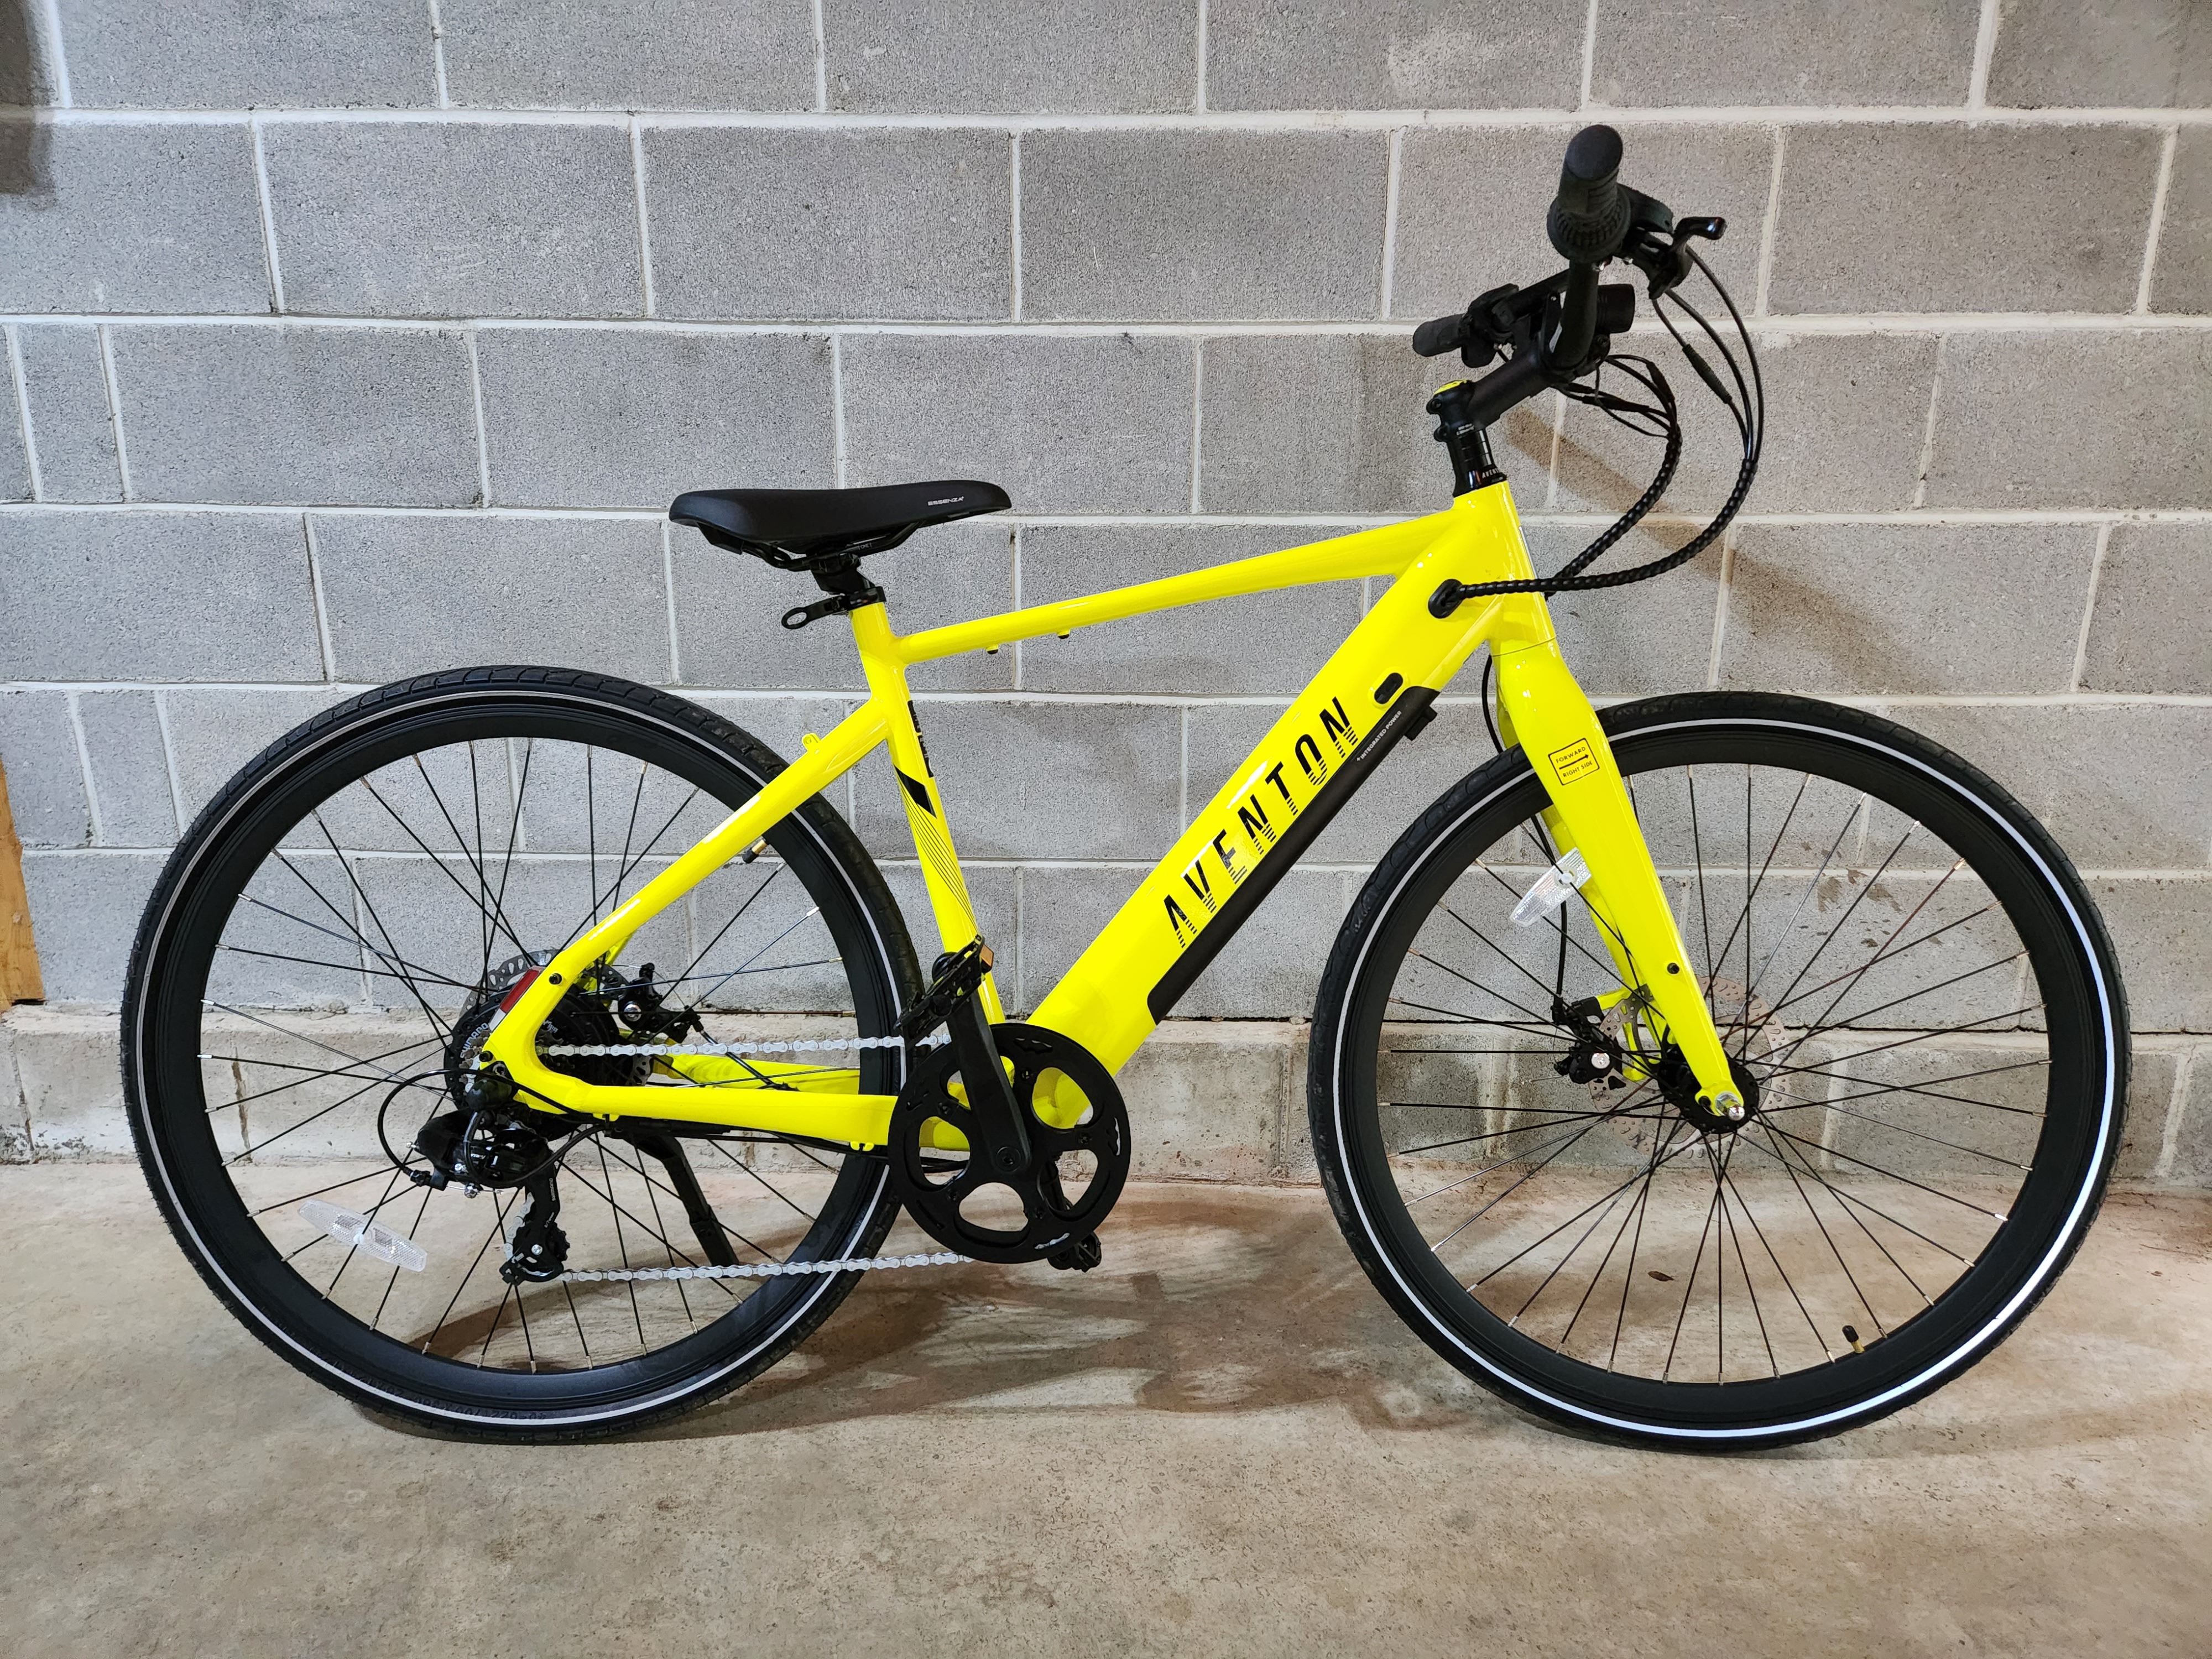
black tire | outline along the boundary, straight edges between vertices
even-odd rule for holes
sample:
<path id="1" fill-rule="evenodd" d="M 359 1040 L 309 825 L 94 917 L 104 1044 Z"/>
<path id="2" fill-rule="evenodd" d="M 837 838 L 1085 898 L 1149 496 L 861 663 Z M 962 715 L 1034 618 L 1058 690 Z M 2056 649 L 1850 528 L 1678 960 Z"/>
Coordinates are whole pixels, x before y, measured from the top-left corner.
<path id="1" fill-rule="evenodd" d="M 446 890 L 434 877 L 441 863 L 465 875 L 473 870 L 483 935 L 481 995 L 505 939 L 495 926 L 518 925 L 505 919 L 502 904 L 522 915 L 520 892 L 529 854 L 517 856 L 517 824 L 521 840 L 549 848 L 542 855 L 546 878 L 574 883 L 580 848 L 551 851 L 594 807 L 592 785 L 585 787 L 585 810 L 558 791 L 568 760 L 580 745 L 588 781 L 592 755 L 635 761 L 636 794 L 629 802 L 630 832 L 624 838 L 607 905 L 618 901 L 626 875 L 695 840 L 694 817 L 708 823 L 748 799 L 783 763 L 748 734 L 691 702 L 604 675 L 528 667 L 487 667 L 431 675 L 371 691 L 329 710 L 271 744 L 234 777 L 198 817 L 155 884 L 132 951 L 123 1017 L 123 1076 L 136 1144 L 155 1197 L 180 1246 L 216 1295 L 260 1340 L 305 1374 L 379 1413 L 471 1438 L 543 1441 L 594 1437 L 644 1425 L 672 1416 L 743 1384 L 774 1364 L 828 1316 L 859 1279 L 859 1272 L 714 1280 L 704 1288 L 668 1281 L 646 1285 L 647 1293 L 683 1296 L 684 1324 L 653 1311 L 649 1337 L 637 1285 L 623 1285 L 637 1325 L 636 1352 L 617 1355 L 605 1340 L 594 1353 L 583 1313 L 575 1313 L 577 1285 L 525 1284 L 502 1293 L 496 1273 L 483 1287 L 483 1275 L 471 1264 L 455 1291 L 453 1305 L 418 1345 L 374 1328 L 386 1313 L 386 1301 L 376 1303 L 376 1318 L 339 1304 L 339 1275 L 356 1251 L 343 1248 L 343 1261 L 323 1250 L 313 1280 L 293 1255 L 312 1266 L 327 1241 L 312 1237 L 297 1252 L 289 1237 L 271 1238 L 295 1224 L 293 1200 L 250 1209 L 244 1185 L 258 1182 L 257 1191 L 303 1179 L 278 1160 L 288 1152 L 298 1156 L 320 1128 L 270 1149 L 279 1133 L 291 1136 L 313 1117 L 264 1134 L 260 1128 L 314 1104 L 312 1092 L 289 1097 L 299 1104 L 284 1107 L 291 1073 L 303 1069 L 280 1036 L 256 1049 L 232 1036 L 250 1065 L 268 1065 L 271 1053 L 293 1057 L 276 1073 L 260 1072 L 234 1088 L 235 1106 L 209 1088 L 201 1060 L 213 1039 L 204 1040 L 204 1019 L 210 1026 L 228 1019 L 252 1037 L 261 1026 L 281 1035 L 301 1025 L 300 1042 L 319 1043 L 323 1027 L 305 1028 L 318 1016 L 295 995 L 233 1008 L 211 989 L 210 975 L 264 969 L 306 981 L 327 969 L 359 969 L 367 1006 L 381 995 L 410 1018 L 394 981 L 402 980 L 421 1004 L 426 1035 L 410 1046 L 413 1052 L 450 1040 L 439 1035 L 460 1024 L 447 1017 L 475 941 L 465 937 L 454 946 L 456 966 L 443 978 L 423 965 L 431 953 L 392 944 L 388 916 L 371 928 L 360 918 L 380 915 L 371 895 L 400 890 L 363 851 L 375 838 L 367 830 L 346 846 L 329 836 L 325 805 L 350 838 L 340 795 L 353 782 L 374 799 L 377 780 L 404 775 L 410 761 L 421 773 L 441 814 L 449 811 L 434 776 L 465 750 L 471 790 L 477 789 L 478 760 L 488 775 L 499 744 L 510 759 L 504 789 L 492 802 L 494 833 L 487 839 L 480 797 L 475 829 L 477 859 L 471 866 L 465 811 L 453 830 L 458 856 L 442 842 L 419 858 L 401 846 L 393 865 L 407 864 L 425 892 Z M 805 904 L 805 939 L 823 939 L 823 949 L 842 973 L 843 1013 L 858 1036 L 882 1037 L 891 1030 L 919 981 L 912 946 L 884 883 L 850 830 L 818 797 L 788 818 L 769 837 L 770 857 L 753 867 L 730 866 L 726 873 L 767 887 L 780 877 L 791 905 Z M 775 1191 L 801 1220 L 783 1219 L 781 1245 L 755 1244 L 762 1258 L 714 1236 L 698 1212 L 689 1213 L 691 1243 L 681 1230 L 687 1213 L 671 1202 L 674 1232 L 656 1234 L 670 1266 L 718 1247 L 735 1260 L 823 1261 L 872 1253 L 897 1212 L 881 1157 L 783 1144 L 763 1151 L 716 1138 L 684 1140 L 700 1158 L 724 1157 L 735 1169 L 711 1169 L 726 1188 Z M 636 1218 L 685 1184 L 676 1165 L 637 1141 L 614 1148 L 623 1172 L 635 1154 L 635 1184 L 603 1163 L 607 1215 L 622 1243 L 622 1261 L 571 1261 L 572 1268 L 630 1265 L 632 1249 L 649 1253 L 636 1266 L 662 1266 Z M 281 866 L 307 866 L 310 825 L 325 830 L 331 858 L 300 879 L 311 892 L 321 883 L 350 907 L 356 939 L 345 945 L 343 915 L 323 916 L 320 925 L 270 946 L 246 925 L 262 925 L 270 910 L 307 921 L 312 900 L 268 902 L 268 889 L 252 885 Z M 415 1188 L 389 1165 L 392 1157 L 419 1158 L 411 1140 L 425 1112 L 448 1111 L 443 1084 L 401 1079 L 378 1115 L 376 1140 L 397 1152 L 374 1173 L 389 1177 L 383 1203 L 404 1194 L 386 1217 L 403 1224 L 415 1213 Z M 528 1327 L 528 1294 L 553 1295 L 552 1309 L 567 1296 L 580 1361 L 541 1358 Z M 364 1076 L 378 1093 L 411 1063 L 338 1048 L 347 1058 L 333 1067 L 328 1060 L 324 1086 L 331 1093 Z M 489 1297 L 501 1296 L 482 1351 L 470 1364 L 456 1344 L 473 1345 L 475 1326 L 465 1338 L 444 1333 L 465 1291 L 489 1308 Z M 895 1046 L 867 1049 L 860 1058 L 860 1087 L 895 1092 L 903 1056 Z M 670 814 L 665 852 L 639 823 L 649 779 L 680 803 Z M 739 980 L 740 988 L 794 982 L 836 989 L 836 973 L 824 976 L 821 962 L 801 962 L 774 981 Z M 565 1161 L 558 1174 L 568 1194 L 570 1231 L 580 1200 L 599 1190 L 598 1176 Z M 513 1340 L 504 1295 L 514 1294 L 530 1360 L 487 1362 L 496 1335 L 502 1353 Z M 612 852 L 611 825 L 604 852 L 592 828 L 591 862 L 583 881 L 594 915 L 602 905 L 603 859 Z M 486 1192 L 495 1204 L 464 1212 L 478 1231 L 492 1213 L 509 1217 L 523 1207 L 518 1193 Z M 512 756 L 541 756 L 541 775 L 549 780 L 532 798 L 528 761 L 514 788 Z M 507 813 L 506 862 L 498 869 L 499 893 L 490 895 L 499 813 Z M 723 1200 L 707 1200 L 708 1211 L 728 1239 L 739 1239 Z M 422 1188 L 422 1205 L 460 1200 L 459 1182 L 435 1192 Z M 304 969 L 281 965 L 334 954 L 346 959 Z M 718 1011 L 717 990 L 698 991 L 701 1006 Z M 802 1170 L 799 1176 L 778 1176 L 779 1157 Z M 812 1018 L 804 995 L 795 1000 L 793 1018 Z M 331 1264 L 337 1269 L 327 1293 L 317 1288 Z M 358 1156 L 360 1134 L 346 1143 L 347 1158 Z M 811 1182 L 794 1203 L 791 1182 Z M 396 1099 L 407 1121 L 388 1121 Z M 540 1326 L 538 1343 L 550 1343 L 552 1326 Z M 344 1293 L 361 1303 L 357 1279 Z M 443 938 L 425 923 L 419 937 Z M 538 1303 L 540 1318 L 552 1317 L 547 1302 Z M 712 1300 L 696 1305 L 691 1297 L 714 1292 Z M 797 1164 L 800 1153 L 823 1173 Z M 625 1229 L 620 1218 L 629 1213 L 635 1224 Z"/>
<path id="2" fill-rule="evenodd" d="M 2123 1129 L 2129 1042 L 2124 995 L 2101 920 L 2063 852 L 2005 790 L 1937 744 L 1873 715 L 1788 696 L 1707 692 L 1611 708 L 1601 718 L 1677 902 L 1686 951 L 1698 957 L 1731 1053 L 1771 1091 L 1741 1127 L 1710 1127 L 1650 1076 L 1617 1094 L 1585 1058 L 1581 1083 L 1562 1076 L 1575 1040 L 1530 979 L 1565 1000 L 1619 978 L 1576 902 L 1526 945 L 1467 906 L 1486 893 L 1499 915 L 1549 859 L 1540 830 L 1513 842 L 1545 797 L 1517 748 L 1448 790 L 1399 841 L 1367 883 L 1336 941 L 1316 1006 L 1308 1097 L 1317 1160 L 1341 1230 L 1377 1290 L 1432 1349 L 1472 1378 L 1530 1412 L 1601 1437 L 1683 1450 L 1753 1448 L 1814 1439 L 1881 1418 L 1945 1384 L 1993 1349 L 2050 1288 L 2092 1224 Z M 1743 983 L 1728 981 L 1737 933 L 1708 908 L 1729 882 L 1741 893 Z M 1707 847 L 1738 841 L 1745 854 L 1725 882 Z M 1789 801 L 1771 848 L 1752 817 Z M 1663 1241 L 1674 1273 L 1636 1268 Z M 1868 921 L 1880 905 L 1906 917 L 1893 928 Z M 1865 857 L 1832 862 L 1853 833 Z M 1937 981 L 1994 946 L 1989 963 Z"/>

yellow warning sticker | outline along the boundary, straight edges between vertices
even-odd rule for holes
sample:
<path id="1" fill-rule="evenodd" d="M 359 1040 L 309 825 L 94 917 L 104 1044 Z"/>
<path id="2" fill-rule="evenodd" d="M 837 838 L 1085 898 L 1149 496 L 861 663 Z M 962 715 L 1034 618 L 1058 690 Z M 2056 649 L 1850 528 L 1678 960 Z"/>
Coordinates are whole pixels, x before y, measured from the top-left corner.
<path id="1" fill-rule="evenodd" d="M 1577 740 L 1572 744 L 1553 752 L 1547 757 L 1560 783 L 1570 784 L 1599 771 L 1599 763 L 1587 740 Z"/>

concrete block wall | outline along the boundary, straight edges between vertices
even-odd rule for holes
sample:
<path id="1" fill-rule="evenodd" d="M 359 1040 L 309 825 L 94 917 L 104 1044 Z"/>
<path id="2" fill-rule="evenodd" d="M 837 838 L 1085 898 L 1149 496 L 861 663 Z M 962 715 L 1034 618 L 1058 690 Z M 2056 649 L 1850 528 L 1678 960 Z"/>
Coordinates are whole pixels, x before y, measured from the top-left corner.
<path id="1" fill-rule="evenodd" d="M 1753 25 L 1716 0 L 1391 0 L 1353 11 L 1317 0 L 1129 0 L 1125 5 L 580 0 L 337 0 L 298 15 L 234 0 L 0 0 L 20 49 L 0 72 L 0 729 L 50 994 L 63 1006 L 112 1004 L 138 905 L 180 826 L 252 750 L 322 705 L 392 677 L 466 662 L 527 659 L 602 668 L 702 697 L 781 746 L 836 719 L 859 683 L 834 630 L 780 631 L 793 580 L 713 550 L 659 517 L 680 489 L 983 476 L 1013 493 L 1013 515 L 929 532 L 878 563 L 901 623 L 916 626 L 1249 555 L 1444 505 L 1449 483 L 1419 404 L 1446 369 L 1407 350 L 1413 323 L 1553 266 L 1540 225 L 1565 136 L 1590 118 L 1621 127 L 1635 184 L 1731 223 L 1716 260 L 1755 327 L 1771 392 L 1767 461 L 1728 545 L 1664 582 L 1558 607 L 1587 684 L 1608 697 L 1719 684 L 1799 690 L 1880 708 L 1973 757 L 2045 815 L 2088 876 L 2119 941 L 2142 1040 L 2133 1174 L 2212 1182 L 2212 29 L 2195 0 L 1776 0 Z M 1032 1004 L 1360 611 L 1358 586 L 1243 600 L 942 665 L 923 682 L 923 715 L 1017 1002 Z M 1396 830 L 1485 747 L 1464 696 L 1329 835 L 1188 998 L 1291 1102 L 1216 1133 L 1217 1173 L 1295 1171 L 1295 1037 L 1334 927 Z M 1540 564 L 1557 563 L 1643 488 L 1652 450 L 1558 404 L 1522 411 L 1503 453 Z M 1734 466 L 1718 418 L 1699 409 L 1660 538 L 1721 499 Z M 839 803 L 909 889 L 912 854 L 880 775 L 861 775 Z"/>

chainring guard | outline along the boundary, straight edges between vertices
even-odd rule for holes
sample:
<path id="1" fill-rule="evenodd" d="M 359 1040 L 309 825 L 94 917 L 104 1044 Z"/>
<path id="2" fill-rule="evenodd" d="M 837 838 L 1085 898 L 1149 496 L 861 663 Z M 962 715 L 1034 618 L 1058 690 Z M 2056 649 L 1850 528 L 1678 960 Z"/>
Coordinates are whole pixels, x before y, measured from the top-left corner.
<path id="1" fill-rule="evenodd" d="M 1108 1216 L 1126 1181 L 1131 1156 L 1127 1110 L 1109 1071 L 1083 1046 L 1060 1033 L 1016 1022 L 992 1027 L 1032 1150 L 1029 1168 L 1008 1175 L 925 1144 L 925 1125 L 936 1118 L 974 1139 L 969 1106 L 953 1087 L 958 1083 L 958 1058 L 951 1045 L 922 1050 L 909 1064 L 908 1079 L 891 1113 L 889 1139 L 892 1182 L 909 1215 L 942 1245 L 978 1260 L 1006 1263 L 1042 1260 L 1089 1237 Z M 1066 1076 L 1088 1100 L 1088 1109 L 1078 1123 L 1062 1128 L 1042 1115 L 1036 1106 L 1039 1081 L 1055 1071 Z M 968 1200 L 992 1185 L 1006 1188 L 1020 1200 L 1024 1219 L 1019 1230 L 985 1225 L 962 1212 Z M 1089 1153 L 1096 1164 L 1087 1187 L 1071 1198 L 1060 1179 L 1060 1159 L 1071 1153 Z"/>

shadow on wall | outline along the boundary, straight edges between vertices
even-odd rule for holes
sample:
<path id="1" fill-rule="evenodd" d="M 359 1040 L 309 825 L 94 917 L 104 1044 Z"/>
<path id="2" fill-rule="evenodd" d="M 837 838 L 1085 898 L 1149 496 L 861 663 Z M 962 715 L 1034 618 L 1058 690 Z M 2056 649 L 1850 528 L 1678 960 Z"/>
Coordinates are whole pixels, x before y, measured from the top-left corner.
<path id="1" fill-rule="evenodd" d="M 47 137 L 46 128 L 27 112 L 45 100 L 35 58 L 36 35 L 30 13 L 31 0 L 0 0 L 0 194 L 29 195 L 44 193 L 48 185 L 45 162 Z"/>

